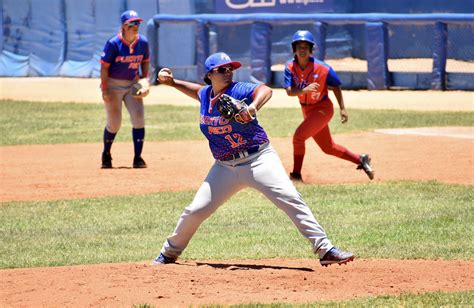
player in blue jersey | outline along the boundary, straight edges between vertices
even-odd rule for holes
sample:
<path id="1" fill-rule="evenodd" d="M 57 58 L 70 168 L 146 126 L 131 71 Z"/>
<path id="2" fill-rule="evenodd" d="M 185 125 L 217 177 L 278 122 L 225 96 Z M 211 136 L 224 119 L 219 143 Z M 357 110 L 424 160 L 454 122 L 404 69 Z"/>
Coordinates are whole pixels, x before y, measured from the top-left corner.
<path id="1" fill-rule="evenodd" d="M 147 166 L 141 155 L 143 147 L 145 132 L 144 111 L 143 98 L 149 94 L 149 85 L 147 78 L 149 70 L 149 48 L 147 39 L 138 33 L 140 24 L 143 21 L 134 10 L 128 10 L 121 14 L 121 31 L 106 42 L 101 58 L 101 89 L 107 117 L 107 121 L 103 137 L 104 146 L 102 154 L 102 168 L 112 168 L 111 148 L 117 133 L 121 127 L 122 115 L 122 103 L 123 101 L 130 115 L 134 148 L 133 168 L 146 168 Z M 141 78 L 145 78 L 143 82 L 138 83 Z M 137 91 L 138 85 L 143 87 Z"/>
<path id="2" fill-rule="evenodd" d="M 205 60 L 206 74 L 203 80 L 209 85 L 205 86 L 194 83 L 174 79 L 171 70 L 167 68 L 162 69 L 158 75 L 160 83 L 169 85 L 200 102 L 200 129 L 207 139 L 215 161 L 203 183 L 197 192 L 192 203 L 185 208 L 174 231 L 167 239 L 163 245 L 160 255 L 153 261 L 153 265 L 170 263 L 174 263 L 184 250 L 201 223 L 234 194 L 247 187 L 251 187 L 261 192 L 278 207 L 286 213 L 304 237 L 310 241 L 315 254 L 319 255 L 321 265 L 340 264 L 352 261 L 354 257 L 353 253 L 343 251 L 333 246 L 325 233 L 287 175 L 277 153 L 269 143 L 269 138 L 258 122 L 257 113 L 272 96 L 272 90 L 267 86 L 250 83 L 233 81 L 233 71 L 241 66 L 241 63 L 231 60 L 227 54 L 221 52 L 212 55 Z M 240 100 L 246 98 L 249 103 L 243 123 L 225 119 L 218 112 L 215 103 L 223 93 Z"/>

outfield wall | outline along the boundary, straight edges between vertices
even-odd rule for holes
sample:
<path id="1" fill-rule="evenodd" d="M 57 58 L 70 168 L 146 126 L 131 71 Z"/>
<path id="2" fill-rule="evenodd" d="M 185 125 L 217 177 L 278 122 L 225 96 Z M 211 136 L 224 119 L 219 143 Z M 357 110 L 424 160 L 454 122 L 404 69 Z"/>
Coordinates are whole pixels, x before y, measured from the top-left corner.
<path id="1" fill-rule="evenodd" d="M 248 0 L 75 0 L 1 0 L 0 5 L 0 20 L 4 29 L 0 33 L 0 76 L 26 77 L 31 76 L 98 77 L 100 65 L 98 61 L 105 41 L 120 29 L 120 13 L 127 9 L 135 9 L 147 22 L 154 17 L 188 17 L 195 20 L 160 20 L 156 32 L 160 37 L 150 37 L 155 67 L 168 66 L 173 68 L 177 77 L 188 80 L 201 81 L 202 72 L 199 64 L 206 53 L 222 50 L 230 54 L 232 58 L 242 62 L 244 67 L 236 73 L 236 78 L 271 84 L 277 87 L 281 86 L 281 65 L 292 56 L 289 42 L 294 31 L 299 28 L 312 30 L 316 35 L 318 41 L 316 57 L 327 60 L 340 60 L 350 64 L 347 58 L 366 62 L 362 70 L 349 66 L 347 70 L 337 70 L 346 88 L 472 89 L 473 84 L 471 77 L 474 54 L 472 39 L 474 35 L 472 20 L 473 2 L 453 0 L 448 3 L 438 0 L 431 1 L 429 5 L 402 0 L 388 3 L 381 0 L 326 0 L 322 1 Z M 401 71 L 384 64 L 391 60 L 412 58 L 434 59 L 433 64 L 416 71 L 410 61 Z M 384 54 L 379 63 L 374 62 L 372 45 L 377 39 L 384 41 Z M 398 21 L 381 20 L 380 16 L 392 14 L 360 14 L 371 10 L 403 13 Z M 411 22 L 415 15 L 429 15 L 435 19 Z M 416 12 L 441 12 L 449 12 L 455 14 L 412 14 Z M 253 18 L 254 13 L 261 13 L 270 17 L 266 19 Z M 289 15 L 298 15 L 297 20 L 284 20 Z M 361 21 L 353 20 L 365 15 L 374 16 Z M 139 31 L 143 35 L 148 32 L 144 24 Z M 459 65 L 454 69 L 448 65 L 454 61 Z M 458 15 L 469 16 L 463 20 L 456 20 Z M 304 12 L 305 14 L 285 14 L 284 12 Z M 330 19 L 314 19 L 323 15 Z M 213 14 L 194 14 L 208 12 Z"/>
<path id="2" fill-rule="evenodd" d="M 315 35 L 316 44 L 314 54 L 316 58 L 324 60 L 326 51 L 326 35 L 328 26 L 335 25 L 363 25 L 365 30 L 365 58 L 367 62 L 367 72 L 341 72 L 344 87 L 349 88 L 387 89 L 393 87 L 399 87 L 419 89 L 455 89 L 474 90 L 474 73 L 446 73 L 446 66 L 448 51 L 448 27 L 459 25 L 467 25 L 472 26 L 474 22 L 474 14 L 266 14 L 261 14 L 233 14 L 167 15 L 162 14 L 154 16 L 147 24 L 147 34 L 152 46 L 157 42 L 158 33 L 157 29 L 163 24 L 167 23 L 180 24 L 192 24 L 196 30 L 196 74 L 191 77 L 200 82 L 205 74 L 204 61 L 211 52 L 220 48 L 216 47 L 214 27 L 220 25 L 236 27 L 251 24 L 249 67 L 236 72 L 236 78 L 277 86 L 281 86 L 283 82 L 282 72 L 273 72 L 271 59 L 272 49 L 271 39 L 273 28 L 281 25 L 312 24 L 311 30 Z M 389 27 L 394 25 L 403 25 L 418 26 L 433 25 L 433 44 L 431 57 L 433 61 L 431 73 L 405 73 L 390 72 L 388 68 L 389 50 Z M 152 58 L 152 66 L 157 69 L 167 64 L 159 63 L 156 54 Z M 469 49 L 474 49 L 473 43 L 465 42 Z"/>

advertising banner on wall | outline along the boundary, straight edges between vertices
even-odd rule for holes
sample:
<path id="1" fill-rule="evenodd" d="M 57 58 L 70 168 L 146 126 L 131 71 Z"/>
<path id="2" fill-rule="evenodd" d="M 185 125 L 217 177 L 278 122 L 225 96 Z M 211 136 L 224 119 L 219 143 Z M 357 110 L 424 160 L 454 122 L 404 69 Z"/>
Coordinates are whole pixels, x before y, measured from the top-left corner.
<path id="1" fill-rule="evenodd" d="M 216 7 L 216 13 L 296 13 L 303 13 L 334 12 L 338 7 L 338 9 L 347 7 L 348 1 L 346 0 L 287 0 L 218 0 L 215 5 Z"/>

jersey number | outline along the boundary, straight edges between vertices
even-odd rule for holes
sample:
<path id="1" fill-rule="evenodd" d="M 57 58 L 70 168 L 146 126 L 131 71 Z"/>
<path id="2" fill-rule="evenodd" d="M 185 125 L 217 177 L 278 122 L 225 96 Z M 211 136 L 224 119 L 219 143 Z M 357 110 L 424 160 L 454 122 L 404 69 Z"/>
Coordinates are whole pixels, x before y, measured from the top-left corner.
<path id="1" fill-rule="evenodd" d="M 235 133 L 231 135 L 230 134 L 225 136 L 225 140 L 226 138 L 230 143 L 232 148 L 236 148 L 247 143 L 247 141 L 243 139 L 243 137 L 239 134 Z"/>
<path id="2" fill-rule="evenodd" d="M 311 98 L 315 100 L 319 100 L 321 93 L 319 92 L 311 92 Z"/>

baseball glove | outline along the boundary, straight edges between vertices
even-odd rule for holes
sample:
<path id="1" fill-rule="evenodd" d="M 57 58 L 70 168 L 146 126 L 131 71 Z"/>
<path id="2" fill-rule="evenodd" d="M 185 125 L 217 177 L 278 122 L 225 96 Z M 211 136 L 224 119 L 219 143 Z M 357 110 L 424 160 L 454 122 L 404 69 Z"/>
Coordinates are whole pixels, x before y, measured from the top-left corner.
<path id="1" fill-rule="evenodd" d="M 140 97 L 142 93 L 143 86 L 139 83 L 136 83 L 132 85 L 130 91 L 132 95 L 132 96 L 136 96 Z"/>
<path id="2" fill-rule="evenodd" d="M 242 124 L 246 124 L 256 118 L 250 114 L 248 105 L 246 103 L 246 99 L 238 100 L 226 94 L 222 94 L 219 98 L 216 105 L 217 109 L 221 116 L 229 120 L 234 120 Z"/>

